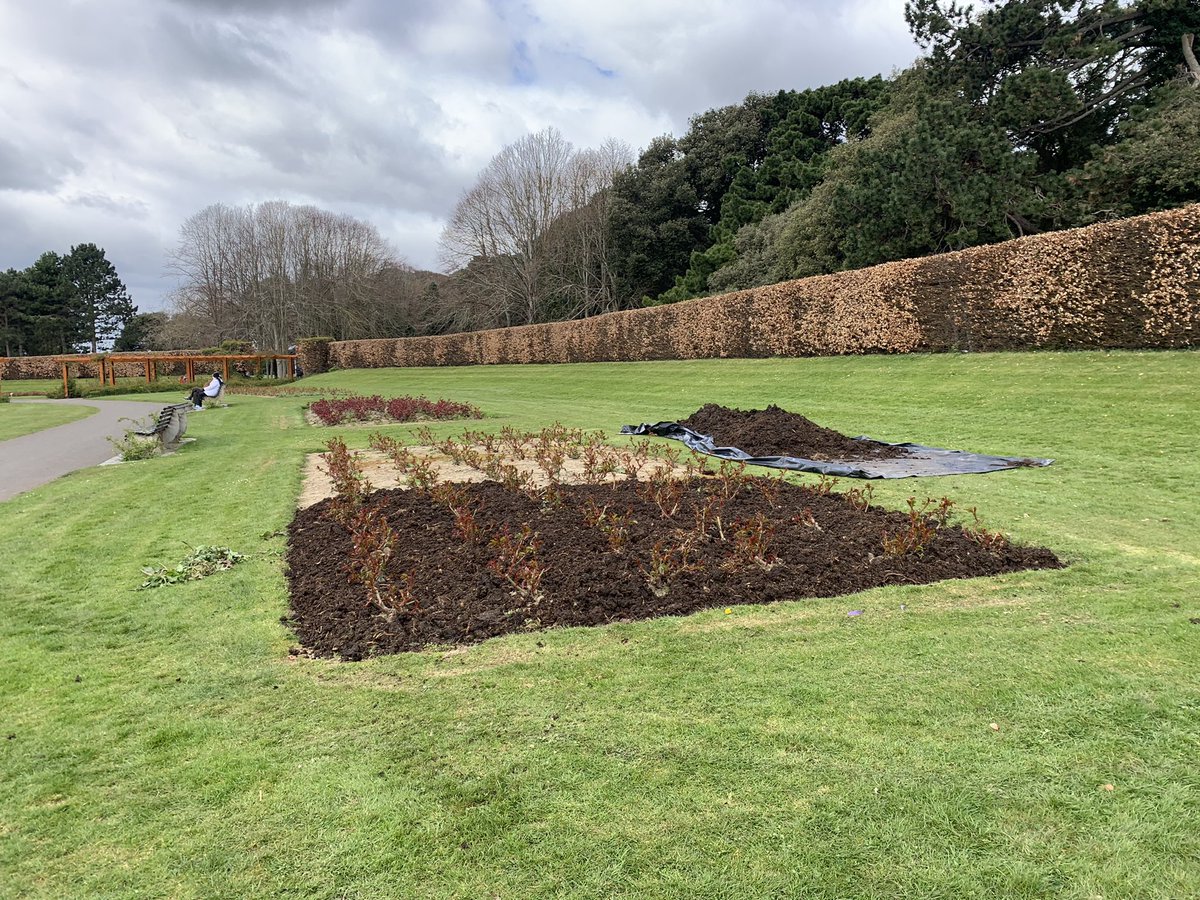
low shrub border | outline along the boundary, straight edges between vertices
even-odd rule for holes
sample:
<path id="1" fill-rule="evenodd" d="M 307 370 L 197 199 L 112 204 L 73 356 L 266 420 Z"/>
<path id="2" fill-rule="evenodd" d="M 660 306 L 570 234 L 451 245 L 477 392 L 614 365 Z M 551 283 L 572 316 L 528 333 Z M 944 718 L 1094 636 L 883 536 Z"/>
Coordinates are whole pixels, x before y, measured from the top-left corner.
<path id="1" fill-rule="evenodd" d="M 310 411 L 323 425 L 337 425 L 348 419 L 359 422 L 384 421 L 407 422 L 421 420 L 439 420 L 483 417 L 482 411 L 472 405 L 444 399 L 430 400 L 424 397 L 405 396 L 385 399 L 377 394 L 369 397 L 355 396 L 317 400 L 308 407 Z"/>

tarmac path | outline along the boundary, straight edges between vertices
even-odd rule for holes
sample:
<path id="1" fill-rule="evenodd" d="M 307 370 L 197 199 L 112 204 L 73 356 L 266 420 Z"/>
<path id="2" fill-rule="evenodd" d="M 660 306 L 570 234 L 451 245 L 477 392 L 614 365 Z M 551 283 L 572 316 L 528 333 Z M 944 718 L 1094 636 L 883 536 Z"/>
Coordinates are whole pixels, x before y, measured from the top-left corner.
<path id="1" fill-rule="evenodd" d="M 0 503 L 76 470 L 100 464 L 117 454 L 107 437 L 121 438 L 131 423 L 122 419 L 142 421 L 149 415 L 156 416 L 165 404 L 161 400 L 153 402 L 93 400 L 94 399 L 26 400 L 12 399 L 13 403 L 48 403 L 93 406 L 99 411 L 83 419 L 0 442 Z"/>

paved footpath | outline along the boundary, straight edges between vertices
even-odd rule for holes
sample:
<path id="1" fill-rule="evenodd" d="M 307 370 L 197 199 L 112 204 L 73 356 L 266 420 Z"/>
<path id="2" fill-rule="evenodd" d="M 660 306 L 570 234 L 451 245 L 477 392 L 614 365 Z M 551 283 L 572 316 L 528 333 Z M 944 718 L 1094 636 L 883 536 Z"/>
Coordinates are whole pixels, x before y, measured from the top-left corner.
<path id="1" fill-rule="evenodd" d="M 165 404 L 160 400 L 156 402 L 114 401 L 85 399 L 40 400 L 13 400 L 14 403 L 46 403 L 94 406 L 99 412 L 80 420 L 0 442 L 0 501 L 4 501 L 79 469 L 97 465 L 117 454 L 107 437 L 121 438 L 132 423 L 121 419 L 132 419 L 142 422 L 149 415 L 156 416 Z"/>

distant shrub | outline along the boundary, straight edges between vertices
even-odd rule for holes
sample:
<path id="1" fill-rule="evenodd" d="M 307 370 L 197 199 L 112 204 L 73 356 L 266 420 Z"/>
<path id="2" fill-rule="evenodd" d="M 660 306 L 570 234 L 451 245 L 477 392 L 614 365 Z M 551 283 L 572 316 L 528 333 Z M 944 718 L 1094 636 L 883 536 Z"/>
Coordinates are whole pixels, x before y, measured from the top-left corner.
<path id="1" fill-rule="evenodd" d="M 215 346 L 204 348 L 196 352 L 205 355 L 250 355 L 256 352 L 253 343 L 249 341 L 228 339 Z"/>
<path id="2" fill-rule="evenodd" d="M 252 381 L 244 381 L 230 382 L 229 392 L 241 395 L 274 397 L 289 396 L 351 396 L 352 392 L 348 390 L 330 388 L 314 385 L 310 387 L 302 384 L 296 385 L 294 379 L 266 379 L 260 382 Z"/>
<path id="3" fill-rule="evenodd" d="M 66 397 L 71 398 L 77 398 L 82 396 L 81 389 L 74 378 L 69 378 L 66 383 Z M 64 397 L 63 388 L 57 384 L 45 393 L 48 399 L 61 399 Z"/>
<path id="4" fill-rule="evenodd" d="M 147 437 L 137 434 L 138 427 L 136 423 L 126 430 L 121 438 L 107 438 L 123 461 L 132 461 L 152 458 L 158 455 L 161 445 L 156 437 Z M 148 422 L 143 430 L 149 430 Z"/>
<path id="5" fill-rule="evenodd" d="M 356 396 L 317 400 L 309 406 L 310 411 L 325 425 L 336 425 L 348 419 L 361 422 L 387 420 L 403 422 L 425 419 L 483 418 L 482 412 L 472 405 L 443 399 L 432 401 L 424 397 L 413 397 L 407 396 L 388 399 L 375 395 L 370 397 Z"/>

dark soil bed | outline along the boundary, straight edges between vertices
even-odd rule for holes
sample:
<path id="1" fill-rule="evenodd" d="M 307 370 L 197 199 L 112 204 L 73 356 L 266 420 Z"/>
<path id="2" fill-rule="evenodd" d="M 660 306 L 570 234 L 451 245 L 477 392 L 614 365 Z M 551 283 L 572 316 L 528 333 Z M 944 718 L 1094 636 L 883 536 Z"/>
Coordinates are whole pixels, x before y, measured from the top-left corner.
<path id="1" fill-rule="evenodd" d="M 858 460 L 896 458 L 907 455 L 907 450 L 870 441 L 858 440 L 818 425 L 803 416 L 772 405 L 763 410 L 744 411 L 708 403 L 679 423 L 698 433 L 711 436 L 717 445 L 736 447 L 753 456 L 790 456 L 821 461 L 834 460 Z"/>
<path id="2" fill-rule="evenodd" d="M 492 482 L 460 486 L 482 532 L 476 541 L 463 540 L 446 505 L 410 488 L 376 491 L 365 502 L 381 511 L 397 534 L 396 551 L 386 570 L 392 583 L 408 583 L 421 606 L 389 620 L 368 602 L 365 586 L 349 579 L 350 540 L 347 529 L 330 518 L 330 499 L 298 512 L 289 530 L 290 624 L 309 652 L 353 659 L 438 645 L 471 643 L 507 633 L 558 626 L 578 626 L 690 613 L 704 608 L 846 594 L 886 584 L 915 584 L 1063 565 L 1049 549 L 989 544 L 951 524 L 936 528 L 922 551 L 885 554 L 882 537 L 906 534 L 914 525 L 908 514 L 853 506 L 845 495 L 764 478 L 751 478 L 721 510 L 721 534 L 712 517 L 700 528 L 696 516 L 709 497 L 729 488 L 721 479 L 689 480 L 673 517 L 665 518 L 645 485 L 626 480 L 614 485 L 560 485 L 557 505 Z M 488 568 L 498 553 L 490 538 L 530 524 L 539 542 L 535 560 L 545 571 L 537 594 L 526 597 Z M 615 532 L 587 522 L 588 500 L 597 508 L 628 517 L 628 543 L 615 553 L 608 537 Z"/>

